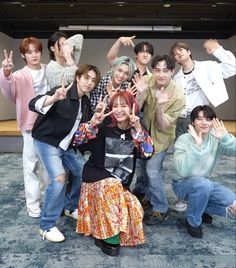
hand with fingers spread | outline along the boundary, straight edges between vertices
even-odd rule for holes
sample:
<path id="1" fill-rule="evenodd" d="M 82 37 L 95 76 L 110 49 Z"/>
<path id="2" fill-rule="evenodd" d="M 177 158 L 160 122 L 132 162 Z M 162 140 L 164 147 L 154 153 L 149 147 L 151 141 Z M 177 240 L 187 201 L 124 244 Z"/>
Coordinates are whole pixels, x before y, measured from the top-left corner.
<path id="1" fill-rule="evenodd" d="M 136 85 L 131 86 L 131 82 L 130 84 L 129 82 L 127 90 L 129 92 L 135 97 L 137 93 Z"/>
<path id="2" fill-rule="evenodd" d="M 2 61 L 2 65 L 3 71 L 5 76 L 8 77 L 12 71 L 14 67 L 13 60 L 13 51 L 10 51 L 8 55 L 7 49 L 6 51 L 4 48 L 4 60 Z"/>
<path id="3" fill-rule="evenodd" d="M 140 124 L 140 119 L 135 113 L 135 105 L 133 102 L 132 111 L 130 115 L 129 113 L 130 125 L 131 127 L 136 128 L 134 129 L 138 132 L 141 132 L 142 131 L 141 122 Z"/>
<path id="4" fill-rule="evenodd" d="M 136 73 L 135 73 L 133 77 L 132 81 L 135 86 L 136 90 L 137 93 L 142 94 L 148 89 L 148 84 L 146 80 L 140 75 L 142 74 Z"/>
<path id="5" fill-rule="evenodd" d="M 213 124 L 214 131 L 213 134 L 215 138 L 220 139 L 227 133 L 227 131 L 222 120 L 220 120 L 217 118 L 213 118 L 212 122 Z"/>
<path id="6" fill-rule="evenodd" d="M 196 144 L 200 146 L 201 145 L 203 141 L 202 132 L 197 133 L 193 125 L 189 124 L 189 127 L 188 132 L 194 139 Z"/>
<path id="7" fill-rule="evenodd" d="M 164 104 L 168 102 L 172 99 L 173 93 L 171 92 L 164 92 L 165 88 L 163 87 L 161 87 L 160 90 L 157 90 L 156 95 L 157 104 L 160 105 Z"/>

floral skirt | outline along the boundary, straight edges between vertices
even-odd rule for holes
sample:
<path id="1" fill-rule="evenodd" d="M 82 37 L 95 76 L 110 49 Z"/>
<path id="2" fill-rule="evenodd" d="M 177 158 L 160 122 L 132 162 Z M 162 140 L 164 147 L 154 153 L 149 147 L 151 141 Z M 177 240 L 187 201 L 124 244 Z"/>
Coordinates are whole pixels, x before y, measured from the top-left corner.
<path id="1" fill-rule="evenodd" d="M 144 234 L 142 221 L 143 217 L 143 210 L 141 205 L 136 197 L 122 186 L 119 180 L 112 178 L 108 178 L 92 183 L 82 183 L 80 198 L 78 206 L 78 218 L 76 232 L 82 234 L 92 236 L 99 239 L 105 239 L 120 234 L 120 246 L 133 246 L 144 243 Z"/>

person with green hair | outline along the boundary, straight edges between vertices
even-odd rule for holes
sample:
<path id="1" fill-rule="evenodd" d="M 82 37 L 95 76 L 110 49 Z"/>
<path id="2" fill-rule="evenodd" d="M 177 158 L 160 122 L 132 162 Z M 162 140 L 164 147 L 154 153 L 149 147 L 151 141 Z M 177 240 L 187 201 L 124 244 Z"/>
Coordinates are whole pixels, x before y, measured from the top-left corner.
<path id="1" fill-rule="evenodd" d="M 133 60 L 129 57 L 125 56 L 121 56 L 114 61 L 110 69 L 105 76 L 102 77 L 99 83 L 96 88 L 90 92 L 90 98 L 92 110 L 95 111 L 95 109 L 101 97 L 104 98 L 108 94 L 110 99 L 114 93 L 118 91 L 125 91 L 130 88 L 130 84 L 129 82 L 134 73 L 135 69 L 135 64 Z M 134 94 L 133 90 L 132 93 Z"/>

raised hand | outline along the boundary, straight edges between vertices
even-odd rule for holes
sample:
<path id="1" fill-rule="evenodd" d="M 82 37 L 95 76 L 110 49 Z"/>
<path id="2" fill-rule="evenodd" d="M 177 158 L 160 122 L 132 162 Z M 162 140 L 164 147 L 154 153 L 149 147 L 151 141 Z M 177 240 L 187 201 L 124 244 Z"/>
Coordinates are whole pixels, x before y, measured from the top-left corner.
<path id="1" fill-rule="evenodd" d="M 8 76 L 9 76 L 9 75 L 14 67 L 13 60 L 13 51 L 10 51 L 8 55 L 7 49 L 6 51 L 4 48 L 4 60 L 2 62 L 2 67 L 5 75 Z"/>
<path id="2" fill-rule="evenodd" d="M 193 127 L 190 123 L 189 126 L 188 132 L 194 139 L 196 144 L 200 146 L 201 145 L 203 141 L 202 134 L 201 132 L 197 133 L 195 130 L 194 125 Z"/>
<path id="3" fill-rule="evenodd" d="M 120 37 L 120 43 L 122 43 L 125 47 L 130 46 L 134 47 L 133 39 L 137 36 L 133 35 L 135 36 L 127 37 Z"/>
<path id="4" fill-rule="evenodd" d="M 96 104 L 95 112 L 99 113 L 102 112 L 104 113 L 107 107 L 107 103 L 108 95 L 105 96 L 103 100 L 102 97 L 102 95 L 100 95 L 99 101 L 97 105 Z"/>
<path id="5" fill-rule="evenodd" d="M 94 125 L 98 125 L 101 124 L 104 119 L 108 116 L 114 112 L 112 111 L 111 111 L 107 113 L 105 113 L 107 105 L 107 101 L 108 95 L 105 96 L 103 100 L 102 101 L 102 96 L 101 94 L 99 101 L 99 102 L 96 107 L 95 112 L 91 120 L 91 121 Z"/>
<path id="6" fill-rule="evenodd" d="M 117 92 L 118 92 L 119 88 L 115 89 L 113 86 L 112 81 L 111 79 L 108 83 L 107 88 L 106 88 L 109 98 L 110 99 L 111 99 L 113 95 Z"/>
<path id="7" fill-rule="evenodd" d="M 128 86 L 127 91 L 129 92 L 135 97 L 137 93 L 136 85 L 133 85 L 131 88 L 131 83 L 129 83 Z"/>
<path id="8" fill-rule="evenodd" d="M 164 92 L 164 88 L 165 89 L 163 86 L 160 90 L 157 90 L 156 95 L 157 104 L 161 105 L 166 103 L 171 100 L 171 99 L 173 95 L 173 93 L 171 92 Z"/>
<path id="9" fill-rule="evenodd" d="M 53 97 L 54 102 L 56 101 L 63 100 L 65 99 L 68 91 L 72 86 L 73 85 L 73 81 L 66 87 L 65 88 L 64 81 L 63 79 L 61 87 L 57 89 L 52 97 Z"/>
<path id="10" fill-rule="evenodd" d="M 143 131 L 142 130 L 142 128 L 140 123 L 140 119 L 135 113 L 135 105 L 133 102 L 132 111 L 130 115 L 129 113 L 130 125 L 131 127 L 135 128 L 137 132 Z"/>
<path id="11" fill-rule="evenodd" d="M 213 124 L 214 131 L 213 134 L 215 138 L 220 139 L 227 133 L 227 131 L 222 120 L 220 120 L 217 118 L 213 118 L 212 122 Z"/>
<path id="12" fill-rule="evenodd" d="M 203 45 L 203 47 L 207 50 L 205 51 L 209 54 L 212 54 L 220 45 L 216 39 L 209 39 L 205 41 Z"/>
<path id="13" fill-rule="evenodd" d="M 132 81 L 135 86 L 136 90 L 136 93 L 140 93 L 141 94 L 145 92 L 148 88 L 148 84 L 146 80 L 143 78 L 142 78 L 140 74 L 136 73 L 133 78 Z"/>

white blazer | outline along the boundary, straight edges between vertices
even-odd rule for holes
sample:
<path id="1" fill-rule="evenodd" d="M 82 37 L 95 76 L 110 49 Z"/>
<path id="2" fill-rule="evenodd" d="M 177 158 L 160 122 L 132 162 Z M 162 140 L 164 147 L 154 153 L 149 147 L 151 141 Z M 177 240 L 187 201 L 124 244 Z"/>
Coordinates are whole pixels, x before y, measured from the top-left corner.
<path id="1" fill-rule="evenodd" d="M 224 79 L 234 76 L 236 73 L 236 59 L 233 53 L 224 49 L 222 46 L 218 47 L 213 54 L 220 62 L 214 61 L 208 60 L 210 61 L 194 61 L 195 65 L 193 72 L 194 77 L 211 104 L 215 107 L 219 105 L 228 100 L 229 97 L 227 91 L 224 81 Z M 180 86 L 184 89 L 186 86 L 186 79 L 184 79 L 184 74 L 181 68 L 177 74 L 175 75 L 173 80 Z"/>

